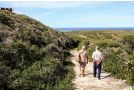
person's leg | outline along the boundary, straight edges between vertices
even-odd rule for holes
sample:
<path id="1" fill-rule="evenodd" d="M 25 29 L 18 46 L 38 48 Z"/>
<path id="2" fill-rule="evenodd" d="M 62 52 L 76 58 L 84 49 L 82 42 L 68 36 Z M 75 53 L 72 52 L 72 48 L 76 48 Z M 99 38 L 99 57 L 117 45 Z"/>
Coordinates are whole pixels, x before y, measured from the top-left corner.
<path id="1" fill-rule="evenodd" d="M 83 65 L 83 76 L 85 76 L 85 66 L 87 65 Z"/>
<path id="2" fill-rule="evenodd" d="M 98 78 L 100 81 L 101 69 L 101 62 L 98 66 Z"/>
<path id="3" fill-rule="evenodd" d="M 82 71 L 82 67 L 80 63 L 79 68 L 79 74 L 80 72 L 79 76 L 81 76 Z"/>
<path id="4" fill-rule="evenodd" d="M 84 67 L 82 67 L 82 71 L 81 75 L 84 76 Z"/>
<path id="5" fill-rule="evenodd" d="M 84 73 L 84 69 L 85 70 L 84 66 L 84 62 L 82 62 L 81 65 L 81 69 L 82 73 L 81 73 L 83 77 Z"/>
<path id="6" fill-rule="evenodd" d="M 94 61 L 93 66 L 93 76 L 96 77 L 96 63 Z"/>

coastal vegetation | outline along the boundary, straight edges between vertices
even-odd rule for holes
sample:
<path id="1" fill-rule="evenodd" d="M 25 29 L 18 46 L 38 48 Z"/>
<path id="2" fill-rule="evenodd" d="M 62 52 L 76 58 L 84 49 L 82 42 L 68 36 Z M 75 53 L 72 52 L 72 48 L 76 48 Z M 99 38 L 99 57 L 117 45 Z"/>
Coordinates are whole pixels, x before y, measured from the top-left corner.
<path id="1" fill-rule="evenodd" d="M 92 53 L 94 50 L 96 45 L 100 47 L 102 52 L 103 52 L 104 57 L 103 64 L 103 70 L 112 73 L 110 74 L 118 78 L 126 80 L 127 83 L 133 86 L 134 86 L 134 31 L 122 31 L 120 30 L 116 31 L 112 30 L 98 31 L 94 30 L 90 31 L 90 30 L 88 31 L 77 31 L 67 32 L 66 34 L 78 40 L 80 40 L 80 44 L 79 44 L 78 48 L 75 49 L 79 50 L 82 46 L 83 45 L 87 44 L 85 43 L 90 43 L 90 45 L 88 51 L 89 61 L 92 61 L 91 55 L 92 57 Z"/>
<path id="2" fill-rule="evenodd" d="M 72 49 L 78 45 L 78 41 L 68 37 L 68 36 L 61 32 L 56 31 L 40 22 L 25 15 L 20 15 L 15 13 L 8 10 L 0 10 L 0 89 L 3 90 L 72 90 L 73 88 L 72 83 L 71 81 L 74 75 L 72 67 L 74 65 L 69 61 L 70 59 L 70 55 L 69 50 Z"/>
<path id="3" fill-rule="evenodd" d="M 115 31 L 111 30 L 101 31 L 96 31 L 92 30 L 88 31 L 73 31 L 64 33 L 56 31 L 48 26 L 45 25 L 40 22 L 25 15 L 16 14 L 12 10 L 8 9 L 2 9 L 0 12 L 0 89 L 3 90 L 74 90 L 72 80 L 74 77 L 73 65 L 70 61 L 70 50 L 75 48 L 78 50 L 84 45 L 90 45 L 88 49 L 88 54 L 90 63 L 92 60 L 91 55 L 94 50 L 95 46 L 99 46 L 104 55 L 103 66 L 103 70 L 109 72 L 114 76 L 118 78 L 126 80 L 127 83 L 134 86 L 134 31 Z"/>

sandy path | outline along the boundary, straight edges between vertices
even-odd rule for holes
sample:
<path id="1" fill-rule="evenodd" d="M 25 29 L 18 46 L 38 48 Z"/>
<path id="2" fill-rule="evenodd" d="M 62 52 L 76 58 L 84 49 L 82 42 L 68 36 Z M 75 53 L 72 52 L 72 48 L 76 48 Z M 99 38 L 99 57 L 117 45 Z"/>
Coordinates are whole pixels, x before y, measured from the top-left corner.
<path id="1" fill-rule="evenodd" d="M 75 86 L 76 90 L 132 90 L 132 87 L 127 85 L 124 80 L 116 79 L 112 77 L 111 76 L 110 74 L 102 71 L 101 76 L 101 80 L 97 80 L 99 79 L 93 77 L 93 73 L 91 72 L 93 72 L 92 68 L 93 66 L 92 62 L 89 62 L 86 67 L 85 73 L 85 77 L 81 77 L 77 76 L 79 75 L 79 67 L 78 69 L 79 64 L 76 62 L 75 57 L 77 53 L 77 51 L 73 51 L 71 52 L 74 56 L 73 58 L 72 56 L 72 61 L 75 65 L 74 70 L 76 75 L 74 80 L 73 81 L 73 82 Z"/>
<path id="2" fill-rule="evenodd" d="M 87 38 L 87 37 L 83 35 L 78 35 L 83 38 Z"/>

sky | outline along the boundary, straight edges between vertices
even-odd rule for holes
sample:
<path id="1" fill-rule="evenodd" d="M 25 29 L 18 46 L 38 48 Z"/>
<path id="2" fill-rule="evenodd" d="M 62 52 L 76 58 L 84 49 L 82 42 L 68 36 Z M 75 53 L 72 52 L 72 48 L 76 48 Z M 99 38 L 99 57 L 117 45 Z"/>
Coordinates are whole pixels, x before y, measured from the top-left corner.
<path id="1" fill-rule="evenodd" d="M 14 9 L 14 13 L 15 12 L 19 14 L 24 14 L 38 20 L 46 25 L 54 28 L 71 27 L 79 27 L 83 28 L 86 27 L 92 28 L 103 27 L 134 27 L 134 1 L 0 1 L 0 7 L 10 7 Z"/>

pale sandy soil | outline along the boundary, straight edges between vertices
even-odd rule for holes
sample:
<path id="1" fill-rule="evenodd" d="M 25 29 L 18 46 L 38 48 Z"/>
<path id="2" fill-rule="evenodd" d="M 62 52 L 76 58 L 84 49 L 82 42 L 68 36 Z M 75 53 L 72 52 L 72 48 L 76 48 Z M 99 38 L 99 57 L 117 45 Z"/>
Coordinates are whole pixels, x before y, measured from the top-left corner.
<path id="1" fill-rule="evenodd" d="M 101 80 L 97 80 L 99 79 L 93 77 L 93 67 L 92 69 L 93 65 L 92 62 L 90 62 L 86 65 L 85 76 L 86 77 L 79 77 L 79 70 L 78 66 L 79 68 L 79 63 L 77 62 L 76 61 L 77 50 L 76 52 L 75 50 L 70 52 L 75 56 L 73 57 L 72 58 L 72 62 L 75 64 L 74 69 L 76 75 L 73 81 L 74 85 L 76 89 L 74 90 L 132 90 L 132 87 L 127 85 L 124 80 L 118 79 L 113 78 L 109 73 L 102 71 L 101 76 Z"/>
<path id="2" fill-rule="evenodd" d="M 87 37 L 83 35 L 79 35 L 80 37 L 87 38 Z"/>

